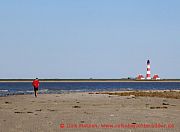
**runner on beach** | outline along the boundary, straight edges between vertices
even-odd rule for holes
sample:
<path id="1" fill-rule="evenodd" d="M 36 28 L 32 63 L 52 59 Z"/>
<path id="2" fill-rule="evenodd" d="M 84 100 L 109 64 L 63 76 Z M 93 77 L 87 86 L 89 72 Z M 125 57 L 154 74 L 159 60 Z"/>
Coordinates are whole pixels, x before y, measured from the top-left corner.
<path id="1" fill-rule="evenodd" d="M 38 78 L 37 78 L 33 80 L 32 84 L 34 88 L 34 92 L 36 98 L 37 96 L 38 89 L 39 85 L 39 81 Z"/>

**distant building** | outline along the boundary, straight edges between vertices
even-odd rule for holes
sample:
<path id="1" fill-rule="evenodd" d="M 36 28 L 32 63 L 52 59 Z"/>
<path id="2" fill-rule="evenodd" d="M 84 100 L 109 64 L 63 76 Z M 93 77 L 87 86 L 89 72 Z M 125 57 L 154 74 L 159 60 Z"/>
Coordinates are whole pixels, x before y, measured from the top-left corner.
<path id="1" fill-rule="evenodd" d="M 139 74 L 136 79 L 139 80 L 144 80 L 145 79 L 143 75 L 141 74 Z"/>
<path id="2" fill-rule="evenodd" d="M 159 78 L 158 74 L 156 74 L 153 76 L 153 80 L 160 80 L 160 76 Z"/>

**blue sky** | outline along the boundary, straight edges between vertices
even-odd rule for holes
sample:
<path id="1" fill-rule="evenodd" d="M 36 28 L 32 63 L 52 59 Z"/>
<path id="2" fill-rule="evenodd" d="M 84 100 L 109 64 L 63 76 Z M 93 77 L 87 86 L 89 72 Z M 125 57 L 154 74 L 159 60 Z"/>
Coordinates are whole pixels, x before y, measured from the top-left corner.
<path id="1" fill-rule="evenodd" d="M 0 78 L 32 78 L 36 77 L 43 78 L 111 78 L 136 77 L 139 73 L 146 75 L 146 60 L 150 58 L 151 64 L 151 74 L 157 73 L 162 78 L 180 78 L 180 29 L 180 1 L 176 0 L 171 1 L 167 0 L 152 0 L 148 1 L 140 0 L 57 0 L 33 0 L 29 1 L 19 0 L 11 0 L 7 1 L 0 1 L 0 57 L 1 63 Z"/>

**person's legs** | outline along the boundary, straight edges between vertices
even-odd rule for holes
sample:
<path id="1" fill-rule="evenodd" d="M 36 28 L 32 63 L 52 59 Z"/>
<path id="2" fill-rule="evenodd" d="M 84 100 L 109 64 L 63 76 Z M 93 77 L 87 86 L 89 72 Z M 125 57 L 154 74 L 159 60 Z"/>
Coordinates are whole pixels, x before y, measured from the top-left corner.
<path id="1" fill-rule="evenodd" d="M 37 96 L 37 90 L 38 89 L 34 88 L 34 94 L 36 98 Z"/>
<path id="2" fill-rule="evenodd" d="M 36 96 L 37 98 L 38 89 L 36 89 Z"/>
<path id="3" fill-rule="evenodd" d="M 36 90 L 35 89 L 34 92 L 36 98 L 37 96 Z"/>

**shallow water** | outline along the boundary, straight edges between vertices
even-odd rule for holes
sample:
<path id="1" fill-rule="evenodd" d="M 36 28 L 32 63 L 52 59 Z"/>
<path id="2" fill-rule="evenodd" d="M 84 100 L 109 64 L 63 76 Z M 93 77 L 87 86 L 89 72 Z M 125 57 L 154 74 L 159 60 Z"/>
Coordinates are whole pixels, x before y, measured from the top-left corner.
<path id="1" fill-rule="evenodd" d="M 56 93 L 75 92 L 85 92 L 104 91 L 110 91 L 129 90 L 176 90 L 174 89 L 180 90 L 180 82 L 41 82 L 40 85 L 39 89 L 39 93 Z M 31 82 L 0 82 L 0 96 L 4 96 L 16 94 L 32 94 L 33 92 L 33 88 Z"/>

